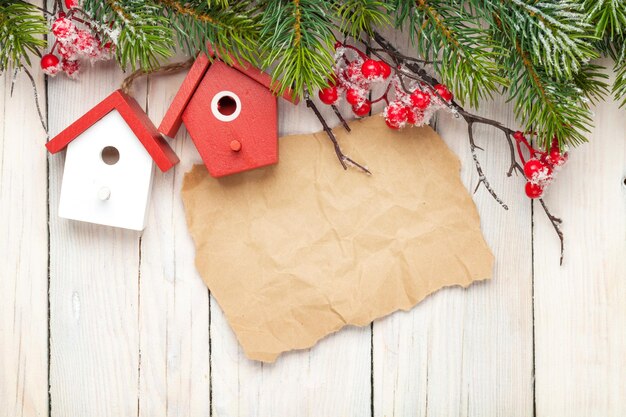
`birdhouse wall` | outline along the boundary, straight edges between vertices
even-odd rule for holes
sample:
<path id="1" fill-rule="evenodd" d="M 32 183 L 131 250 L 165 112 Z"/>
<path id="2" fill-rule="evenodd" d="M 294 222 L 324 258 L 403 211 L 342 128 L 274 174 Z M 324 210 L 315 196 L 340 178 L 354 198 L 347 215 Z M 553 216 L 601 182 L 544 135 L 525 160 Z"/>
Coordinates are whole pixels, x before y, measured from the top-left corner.
<path id="1" fill-rule="evenodd" d="M 113 110 L 79 136 L 68 145 L 60 199 L 59 216 L 64 218 L 142 231 L 145 225 L 153 172 L 153 160 L 117 110 Z M 103 149 L 111 147 L 118 151 L 119 159 L 114 164 L 107 164 L 103 159 Z M 115 160 L 115 151 L 104 154 L 112 158 L 109 163 Z"/>
<path id="2" fill-rule="evenodd" d="M 210 174 L 216 178 L 276 163 L 278 159 L 277 99 L 267 88 L 251 78 L 221 62 L 217 61 L 211 65 L 190 101 L 182 117 L 186 127 Z M 224 96 L 232 97 L 236 103 L 233 109 L 235 113 L 231 116 L 218 114 L 218 99 Z"/>

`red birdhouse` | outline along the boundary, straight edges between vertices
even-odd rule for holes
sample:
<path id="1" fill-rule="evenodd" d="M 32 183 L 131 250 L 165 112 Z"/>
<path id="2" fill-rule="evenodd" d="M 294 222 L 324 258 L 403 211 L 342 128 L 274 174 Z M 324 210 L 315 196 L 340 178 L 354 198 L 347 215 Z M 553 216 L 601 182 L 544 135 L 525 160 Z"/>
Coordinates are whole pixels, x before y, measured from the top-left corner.
<path id="1" fill-rule="evenodd" d="M 189 72 L 166 114 L 159 128 L 160 133 L 173 138 L 183 122 L 211 176 L 219 177 L 273 164 L 278 162 L 277 98 L 271 91 L 274 86 L 269 75 L 249 65 L 245 66 L 236 63 L 231 66 L 217 60 L 211 62 L 206 55 L 200 54 Z M 294 103 L 298 102 L 289 91 L 281 96 Z"/>

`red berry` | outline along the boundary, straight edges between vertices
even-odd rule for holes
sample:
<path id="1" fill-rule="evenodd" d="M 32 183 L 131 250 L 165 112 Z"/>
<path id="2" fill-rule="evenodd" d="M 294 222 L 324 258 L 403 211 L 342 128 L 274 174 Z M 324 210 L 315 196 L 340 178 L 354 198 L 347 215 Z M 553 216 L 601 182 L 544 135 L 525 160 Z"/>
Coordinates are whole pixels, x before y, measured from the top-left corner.
<path id="1" fill-rule="evenodd" d="M 533 179 L 537 174 L 537 173 L 545 168 L 545 164 L 540 161 L 537 159 L 533 158 L 528 160 L 524 166 L 524 172 L 527 178 L 529 179 Z"/>
<path id="2" fill-rule="evenodd" d="M 559 166 L 564 164 L 566 160 L 566 156 L 565 158 L 560 152 L 558 148 L 553 148 L 550 152 L 546 158 L 547 161 L 554 166 Z"/>
<path id="3" fill-rule="evenodd" d="M 380 76 L 381 76 L 382 69 L 377 61 L 370 59 L 366 59 L 363 63 L 361 67 L 361 72 L 366 79 L 371 80 Z"/>
<path id="4" fill-rule="evenodd" d="M 71 78 L 75 78 L 78 76 L 80 69 L 80 65 L 79 61 L 73 60 L 63 60 L 62 65 L 62 69 L 66 74 L 68 76 Z"/>
<path id="5" fill-rule="evenodd" d="M 355 61 L 351 63 L 350 63 L 346 69 L 346 74 L 347 78 L 352 79 L 359 77 L 361 74 L 361 70 L 357 62 Z"/>
<path id="6" fill-rule="evenodd" d="M 524 133 L 520 131 L 515 131 L 517 132 L 514 132 L 513 136 L 515 140 L 520 141 L 524 139 Z"/>
<path id="7" fill-rule="evenodd" d="M 337 49 L 343 46 L 343 44 L 341 42 L 337 41 L 336 43 L 335 41 L 334 48 Z"/>
<path id="8" fill-rule="evenodd" d="M 322 102 L 328 105 L 331 105 L 335 103 L 338 99 L 338 91 L 336 86 L 330 86 L 325 88 L 324 88 L 319 91 L 319 97 Z"/>
<path id="9" fill-rule="evenodd" d="M 57 67 L 60 61 L 58 57 L 53 54 L 47 54 L 42 57 L 41 62 L 41 68 L 44 70 L 49 69 L 52 67 Z"/>
<path id="10" fill-rule="evenodd" d="M 539 185 L 535 183 L 531 182 L 527 182 L 525 186 L 525 191 L 528 197 L 532 199 L 540 198 L 542 196 L 543 192 L 543 188 Z"/>
<path id="11" fill-rule="evenodd" d="M 408 116 L 408 112 L 406 106 L 400 102 L 391 102 L 386 108 L 385 111 L 385 118 L 387 123 L 389 127 L 396 129 L 402 127 L 404 123 L 406 123 Z"/>
<path id="12" fill-rule="evenodd" d="M 423 120 L 423 112 L 419 110 L 417 110 L 413 108 L 407 108 L 407 123 L 414 125 Z"/>
<path id="13" fill-rule="evenodd" d="M 393 122 L 388 119 L 385 120 L 385 121 L 388 127 L 392 129 L 399 129 L 400 127 L 400 125 L 395 122 Z"/>
<path id="14" fill-rule="evenodd" d="M 448 102 L 449 102 L 453 99 L 453 95 L 444 84 L 436 84 L 434 88 L 440 97 L 444 100 Z"/>
<path id="15" fill-rule="evenodd" d="M 78 6 L 78 1 L 76 0 L 65 0 L 65 4 L 68 9 L 71 8 Z"/>
<path id="16" fill-rule="evenodd" d="M 349 88 L 346 92 L 346 101 L 350 104 L 354 106 L 358 105 L 359 103 L 363 102 L 364 98 L 362 93 L 356 89 L 352 88 Z"/>
<path id="17" fill-rule="evenodd" d="M 411 94 L 410 98 L 411 102 L 417 109 L 421 110 L 425 110 L 430 104 L 431 99 L 430 95 L 426 92 L 420 90 L 416 90 Z"/>
<path id="18" fill-rule="evenodd" d="M 366 100 L 359 105 L 353 105 L 352 109 L 356 116 L 362 117 L 368 115 L 371 109 L 371 103 L 367 100 Z"/>
<path id="19" fill-rule="evenodd" d="M 387 79 L 391 74 L 391 70 L 390 66 L 386 63 L 382 61 L 378 61 L 378 62 L 380 73 L 383 79 Z"/>

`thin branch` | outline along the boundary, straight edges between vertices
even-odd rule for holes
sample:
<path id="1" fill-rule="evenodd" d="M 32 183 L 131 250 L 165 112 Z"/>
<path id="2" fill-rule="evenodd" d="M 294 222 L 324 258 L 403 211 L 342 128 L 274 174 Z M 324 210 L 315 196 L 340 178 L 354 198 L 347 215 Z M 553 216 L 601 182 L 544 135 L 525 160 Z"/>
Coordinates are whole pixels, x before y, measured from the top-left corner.
<path id="1" fill-rule="evenodd" d="M 351 132 L 351 129 L 346 121 L 343 117 L 336 105 L 332 104 L 331 107 L 336 115 L 340 121 L 342 125 L 346 131 Z"/>
<path id="2" fill-rule="evenodd" d="M 35 81 L 32 75 L 28 69 L 24 69 L 24 73 L 26 73 L 31 82 L 36 106 L 41 125 L 46 133 L 46 137 L 48 138 L 48 129 L 40 106 L 39 99 L 39 95 Z"/>
<path id="3" fill-rule="evenodd" d="M 474 122 L 468 122 L 468 135 L 470 146 L 471 153 L 476 167 L 476 170 L 479 176 L 479 180 L 474 191 L 475 194 L 481 183 L 482 183 L 493 198 L 506 210 L 508 210 L 508 207 L 497 194 L 488 181 L 485 175 L 477 156 L 476 149 L 481 149 L 476 145 L 474 140 L 473 125 Z"/>
<path id="4" fill-rule="evenodd" d="M 308 93 L 305 93 L 305 100 L 307 104 L 307 107 L 311 108 L 322 125 L 324 130 L 329 138 L 332 142 L 337 156 L 344 170 L 348 169 L 347 163 L 348 163 L 358 168 L 367 174 L 371 175 L 371 171 L 364 166 L 358 163 L 343 153 L 334 134 L 319 111 L 319 110 L 313 101 L 309 97 Z"/>
<path id="5" fill-rule="evenodd" d="M 523 169 L 517 161 L 515 154 L 515 147 L 513 141 L 512 135 L 505 131 L 505 137 L 506 137 L 510 152 L 510 166 L 506 176 L 511 177 L 513 172 L 517 171 L 523 174 Z"/>
<path id="6" fill-rule="evenodd" d="M 545 213 L 552 225 L 560 240 L 560 265 L 564 264 L 563 263 L 564 253 L 564 235 L 561 229 L 562 219 L 559 218 L 553 215 L 549 210 L 542 197 L 539 200 Z"/>

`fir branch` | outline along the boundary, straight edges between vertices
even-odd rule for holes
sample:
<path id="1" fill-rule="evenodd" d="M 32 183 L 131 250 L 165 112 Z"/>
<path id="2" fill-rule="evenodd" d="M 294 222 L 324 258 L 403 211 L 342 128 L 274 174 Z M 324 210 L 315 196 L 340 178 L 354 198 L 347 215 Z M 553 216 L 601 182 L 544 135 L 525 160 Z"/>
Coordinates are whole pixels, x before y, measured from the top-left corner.
<path id="1" fill-rule="evenodd" d="M 8 70 L 11 68 L 20 69 L 24 66 L 31 66 L 30 55 L 40 55 L 39 49 L 45 47 L 46 43 L 42 36 L 48 32 L 46 21 L 38 7 L 22 1 L 10 0 L 0 0 L 0 73 Z"/>
<path id="2" fill-rule="evenodd" d="M 537 139 L 540 146 L 547 148 L 551 145 L 553 138 L 557 138 L 560 146 L 581 144 L 586 141 L 585 133 L 589 131 L 592 119 L 589 107 L 589 101 L 600 96 L 606 91 L 605 76 L 597 71 L 595 66 L 582 62 L 576 63 L 576 71 L 568 73 L 564 71 L 557 76 L 552 76 L 545 66 L 540 65 L 538 61 L 526 47 L 533 45 L 519 39 L 521 35 L 511 27 L 510 17 L 506 17 L 501 13 L 497 15 L 492 7 L 490 18 L 492 38 L 508 52 L 500 57 L 504 74 L 511 82 L 510 86 L 505 90 L 515 103 L 515 114 L 524 125 L 526 130 L 538 131 Z"/>
<path id="3" fill-rule="evenodd" d="M 289 2 L 275 1 L 266 1 L 266 7 L 261 18 L 262 28 L 260 50 L 265 53 L 262 62 L 263 68 L 268 68 L 274 65 L 273 74 L 274 79 L 282 79 L 278 93 L 282 92 L 291 87 L 295 93 L 301 96 L 306 89 L 313 89 L 322 88 L 328 85 L 328 76 L 334 64 L 333 57 L 329 51 L 332 47 L 334 39 L 332 31 L 334 24 L 329 18 L 328 12 L 324 7 L 324 2 L 313 0 L 294 0 Z"/>
<path id="4" fill-rule="evenodd" d="M 527 54 L 532 61 L 534 66 L 541 66 L 543 71 L 551 77 L 559 79 L 569 79 L 580 70 L 583 63 L 599 56 L 593 45 L 593 40 L 597 39 L 590 30 L 591 26 L 587 20 L 584 7 L 580 0 L 562 0 L 558 2 L 531 2 L 524 0 L 513 0 L 504 4 L 498 0 L 484 0 L 485 13 L 486 18 L 498 19 L 496 23 L 503 36 L 508 38 L 511 44 L 519 45 Z"/>
<path id="5" fill-rule="evenodd" d="M 120 0 L 83 0 L 84 11 L 89 14 L 107 36 L 116 46 L 116 57 L 123 69 L 129 66 L 134 70 L 138 68 L 151 69 L 158 67 L 161 60 L 172 55 L 173 47 L 173 31 L 169 25 L 168 19 L 164 18 L 162 7 L 150 1 Z"/>
<path id="6" fill-rule="evenodd" d="M 356 39 L 359 39 L 363 33 L 372 34 L 375 27 L 383 26 L 389 23 L 390 19 L 388 11 L 392 7 L 383 1 L 371 0 L 349 0 L 337 2 L 337 6 L 336 13 L 340 21 L 339 26 L 341 32 L 347 34 Z"/>
<path id="7" fill-rule="evenodd" d="M 259 34 L 258 10 L 252 10 L 250 1 L 238 1 L 229 6 L 227 1 L 191 2 L 182 3 L 176 0 L 157 0 L 157 2 L 165 7 L 167 16 L 176 30 L 179 45 L 190 54 L 194 55 L 199 51 L 208 52 L 208 44 L 226 61 L 230 62 L 233 57 L 253 62 L 257 61 Z"/>
<path id="8" fill-rule="evenodd" d="M 462 102 L 468 102 L 473 106 L 477 106 L 479 99 L 489 97 L 502 86 L 507 85 L 507 80 L 501 76 L 501 69 L 497 59 L 501 53 L 500 46 L 491 39 L 481 27 L 480 14 L 472 14 L 474 9 L 464 7 L 463 2 L 452 0 L 394 0 L 394 7 L 396 14 L 396 27 L 402 27 L 408 22 L 410 37 L 420 56 L 433 62 L 434 70 L 442 76 L 442 81 L 454 91 L 457 98 Z"/>
<path id="9" fill-rule="evenodd" d="M 626 2 L 619 0 L 588 0 L 584 3 L 588 14 L 587 20 L 595 27 L 595 33 L 601 40 L 596 43 L 596 47 L 600 52 L 613 58 L 614 62 L 614 71 L 616 75 L 612 90 L 615 99 L 619 101 L 622 108 L 626 105 Z"/>

